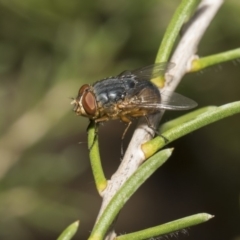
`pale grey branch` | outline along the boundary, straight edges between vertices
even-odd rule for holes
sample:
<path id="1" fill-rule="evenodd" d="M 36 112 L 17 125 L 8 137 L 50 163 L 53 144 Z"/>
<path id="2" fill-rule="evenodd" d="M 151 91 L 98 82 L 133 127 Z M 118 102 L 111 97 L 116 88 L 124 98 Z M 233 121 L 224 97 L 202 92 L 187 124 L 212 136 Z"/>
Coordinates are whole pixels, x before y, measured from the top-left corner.
<path id="1" fill-rule="evenodd" d="M 184 75 L 188 72 L 190 63 L 196 56 L 198 46 L 201 39 L 207 28 L 223 2 L 223 0 L 202 0 L 195 15 L 192 18 L 185 27 L 184 32 L 174 52 L 170 61 L 175 63 L 177 65 L 168 72 L 173 77 L 169 78 L 167 77 L 166 84 L 164 88 L 168 91 L 174 91 Z M 142 144 L 150 140 L 154 136 L 153 130 L 148 127 L 144 119 L 140 119 L 139 123 L 134 133 L 131 141 L 125 154 L 124 158 L 119 167 L 108 182 L 108 186 L 103 193 L 103 202 L 98 217 L 99 218 L 109 202 L 118 190 L 137 169 L 145 159 L 141 147 Z M 150 119 L 152 126 L 157 127 L 164 112 L 164 110 L 158 114 L 151 117 Z"/>

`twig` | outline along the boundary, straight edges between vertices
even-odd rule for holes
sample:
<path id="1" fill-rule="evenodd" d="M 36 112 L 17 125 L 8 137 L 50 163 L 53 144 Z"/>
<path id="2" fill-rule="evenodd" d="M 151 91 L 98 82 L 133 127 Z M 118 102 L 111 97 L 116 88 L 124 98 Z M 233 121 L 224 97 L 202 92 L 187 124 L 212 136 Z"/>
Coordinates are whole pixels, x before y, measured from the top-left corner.
<path id="1" fill-rule="evenodd" d="M 202 37 L 208 26 L 223 2 L 223 0 L 203 0 L 200 4 L 197 11 L 188 24 L 182 37 L 170 61 L 175 63 L 177 65 L 168 73 L 173 77 L 169 79 L 167 75 L 165 87 L 161 90 L 174 91 L 175 89 L 186 72 L 188 72 L 191 65 L 191 62 L 195 57 L 197 51 L 197 47 Z M 113 175 L 106 188 L 102 193 L 103 199 L 102 205 L 98 217 L 99 218 L 111 199 L 123 184 L 138 168 L 145 159 L 145 157 L 141 149 L 141 145 L 151 139 L 154 134 L 151 128 L 149 128 L 144 120 L 140 120 L 138 125 L 134 133 L 123 160 L 118 169 Z M 150 119 L 152 126 L 157 127 L 164 112 L 163 111 L 158 114 L 150 117 Z M 106 239 L 112 239 L 112 237 L 106 237 Z M 110 234 L 114 235 L 112 231 Z"/>

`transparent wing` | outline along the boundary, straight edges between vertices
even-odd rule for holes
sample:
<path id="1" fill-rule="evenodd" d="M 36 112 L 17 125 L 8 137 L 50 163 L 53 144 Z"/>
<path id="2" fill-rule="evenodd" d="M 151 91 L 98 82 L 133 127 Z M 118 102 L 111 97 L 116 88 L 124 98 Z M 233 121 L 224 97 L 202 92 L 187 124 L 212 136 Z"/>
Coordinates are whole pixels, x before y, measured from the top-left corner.
<path id="1" fill-rule="evenodd" d="M 198 104 L 193 100 L 183 96 L 180 94 L 174 92 L 170 92 L 164 91 L 165 92 L 160 94 L 164 96 L 164 100 L 163 100 L 159 103 L 154 102 L 155 98 L 154 100 L 152 96 L 146 97 L 148 98 L 145 97 L 143 101 L 135 100 L 137 101 L 132 100 L 128 105 L 123 108 L 127 109 L 142 108 L 151 110 L 155 109 L 156 110 L 186 110 L 191 109 L 197 106 Z"/>
<path id="2" fill-rule="evenodd" d="M 198 105 L 195 101 L 180 94 L 173 92 L 172 92 L 165 91 L 160 94 L 163 96 L 164 100 L 162 100 L 161 105 L 160 103 L 162 109 L 173 110 L 186 110 L 194 108 Z"/>
<path id="3" fill-rule="evenodd" d="M 157 77 L 163 75 L 175 66 L 175 64 L 170 62 L 161 62 L 163 63 L 158 63 L 144 67 L 139 68 L 131 71 L 127 70 L 118 75 L 120 76 L 129 75 L 133 75 L 138 77 L 141 79 L 149 79 Z"/>

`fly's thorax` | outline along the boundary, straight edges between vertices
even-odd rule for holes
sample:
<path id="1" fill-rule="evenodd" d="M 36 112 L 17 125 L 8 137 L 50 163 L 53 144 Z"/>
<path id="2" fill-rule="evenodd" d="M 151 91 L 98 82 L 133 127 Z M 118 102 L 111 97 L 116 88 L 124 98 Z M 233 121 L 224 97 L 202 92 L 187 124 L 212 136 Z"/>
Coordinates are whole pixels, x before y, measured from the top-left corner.
<path id="1" fill-rule="evenodd" d="M 93 91 L 96 97 L 97 103 L 102 105 L 100 106 L 106 107 L 110 106 L 124 100 L 129 90 L 135 86 L 135 82 L 133 79 L 125 77 L 126 78 L 118 77 L 110 77 L 99 81 L 94 84 L 93 85 Z"/>
<path id="2" fill-rule="evenodd" d="M 93 91 L 92 86 L 88 84 L 84 84 L 84 85 L 80 87 L 77 97 L 72 101 L 72 104 L 74 104 L 74 108 L 73 110 L 77 113 L 75 114 L 79 115 L 90 118 L 91 119 L 95 119 L 97 118 L 99 114 L 95 95 Z"/>

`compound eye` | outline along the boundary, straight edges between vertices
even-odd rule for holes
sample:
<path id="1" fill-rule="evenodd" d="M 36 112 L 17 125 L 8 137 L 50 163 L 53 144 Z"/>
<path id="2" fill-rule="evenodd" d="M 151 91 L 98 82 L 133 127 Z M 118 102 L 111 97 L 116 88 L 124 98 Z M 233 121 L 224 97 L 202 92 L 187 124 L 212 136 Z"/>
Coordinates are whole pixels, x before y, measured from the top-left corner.
<path id="1" fill-rule="evenodd" d="M 82 105 L 85 111 L 88 115 L 95 116 L 96 112 L 96 100 L 94 94 L 92 92 L 88 92 L 84 94 L 82 98 Z M 83 86 L 82 87 L 83 89 Z"/>
<path id="2" fill-rule="evenodd" d="M 83 95 L 84 92 L 88 90 L 89 90 L 90 87 L 89 84 L 85 84 L 81 86 L 78 92 L 79 97 L 80 96 Z"/>

